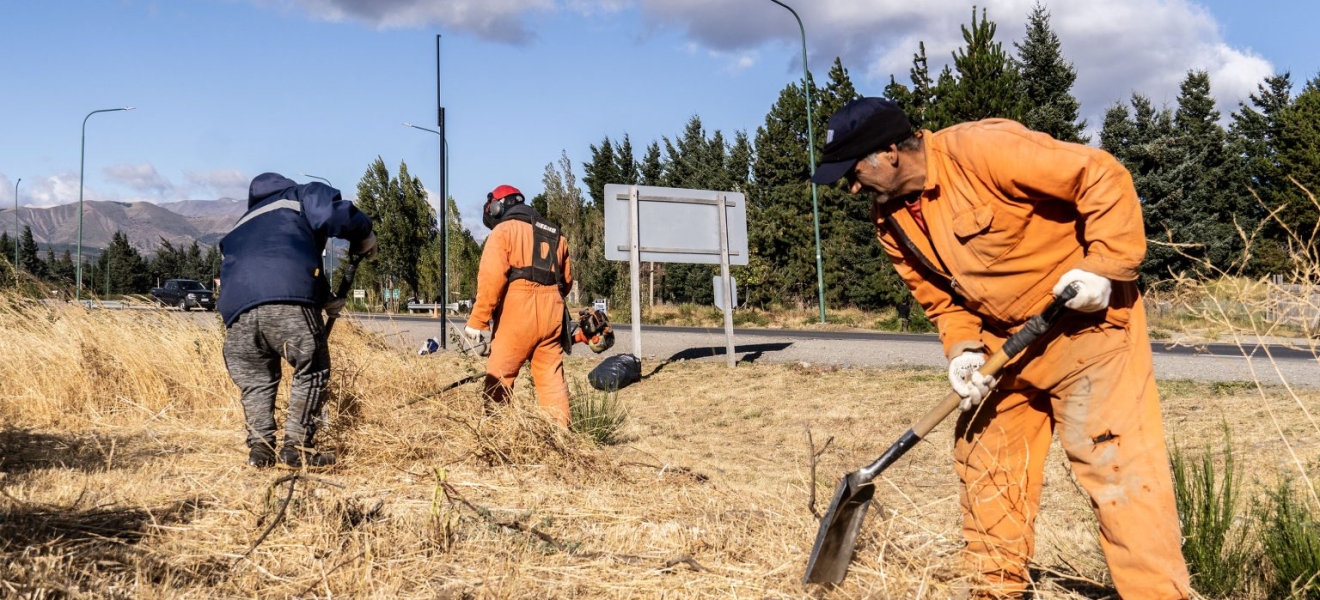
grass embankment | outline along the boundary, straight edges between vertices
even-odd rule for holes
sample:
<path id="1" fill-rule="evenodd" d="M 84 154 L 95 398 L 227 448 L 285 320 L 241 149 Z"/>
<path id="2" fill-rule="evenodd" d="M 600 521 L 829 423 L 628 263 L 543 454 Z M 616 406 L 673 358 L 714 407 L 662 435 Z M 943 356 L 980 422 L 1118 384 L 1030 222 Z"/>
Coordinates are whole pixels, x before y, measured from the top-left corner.
<path id="1" fill-rule="evenodd" d="M 219 324 L 155 311 L 89 311 L 0 299 L 0 488 L 0 596 L 60 597 L 651 598 L 947 598 L 961 583 L 959 521 L 947 423 L 882 477 L 848 580 L 833 591 L 798 584 L 816 529 L 808 430 L 817 451 L 815 508 L 823 512 L 838 476 L 873 459 L 947 390 L 942 371 L 836 369 L 754 364 L 730 370 L 721 364 L 696 361 L 643 365 L 647 378 L 619 393 L 628 416 L 612 445 L 597 445 L 586 435 L 561 432 L 537 416 L 529 380 L 519 381 L 514 408 L 483 418 L 475 384 L 409 405 L 418 395 L 469 375 L 480 365 L 450 353 L 419 357 L 344 323 L 334 331 L 331 421 L 322 446 L 337 449 L 342 463 L 330 472 L 275 484 L 290 472 L 247 468 L 237 393 L 224 372 Z M 1245 487 L 1272 486 L 1279 475 L 1296 469 L 1294 456 L 1317 457 L 1320 442 L 1294 399 L 1249 388 L 1179 383 L 1164 387 L 1167 433 L 1191 454 L 1222 444 L 1221 421 L 1232 422 L 1239 463 L 1251 474 Z M 1050 457 L 1039 534 L 1040 599 L 1100 597 L 1106 576 L 1088 500 L 1072 484 L 1057 446 Z M 594 361 L 570 358 L 567 369 L 579 389 Z M 1287 423 L 1285 440 L 1271 423 Z"/>

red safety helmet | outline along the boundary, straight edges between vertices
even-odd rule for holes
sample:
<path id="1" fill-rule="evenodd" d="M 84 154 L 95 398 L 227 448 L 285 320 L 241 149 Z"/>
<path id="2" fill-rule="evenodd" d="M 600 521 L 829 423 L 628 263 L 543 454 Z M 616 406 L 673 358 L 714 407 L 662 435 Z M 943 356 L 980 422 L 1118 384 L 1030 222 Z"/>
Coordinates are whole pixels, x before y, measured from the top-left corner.
<path id="1" fill-rule="evenodd" d="M 506 212 L 507 207 L 514 204 L 522 204 L 526 201 L 524 195 L 515 187 L 508 185 L 500 185 L 487 195 L 487 200 L 483 213 L 483 223 L 488 228 L 493 230 L 495 225 L 502 219 Z"/>
<path id="2" fill-rule="evenodd" d="M 523 194 L 515 187 L 506 184 L 496 187 L 492 192 L 488 194 L 488 200 L 503 200 L 511 195 L 515 195 L 519 197 L 518 199 L 510 199 L 511 201 L 521 203 Z"/>

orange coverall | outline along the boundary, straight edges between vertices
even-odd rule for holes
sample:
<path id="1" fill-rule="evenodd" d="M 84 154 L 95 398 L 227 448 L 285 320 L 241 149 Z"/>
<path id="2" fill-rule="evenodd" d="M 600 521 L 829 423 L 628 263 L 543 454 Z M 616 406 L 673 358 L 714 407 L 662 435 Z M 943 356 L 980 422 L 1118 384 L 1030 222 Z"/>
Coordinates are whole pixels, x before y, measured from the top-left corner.
<path id="1" fill-rule="evenodd" d="M 507 217 L 497 225 L 485 241 L 478 273 L 477 295 L 467 326 L 483 330 L 488 327 L 488 321 L 495 320 L 485 383 L 486 396 L 490 402 L 506 402 L 523 363 L 530 359 L 532 375 L 539 403 L 552 419 L 568 427 L 570 414 L 568 388 L 563 370 L 563 349 L 560 341 L 565 307 L 563 297 L 571 289 L 572 281 L 566 239 L 561 235 L 558 247 L 558 266 L 564 282 L 563 286 L 542 285 L 523 279 L 509 282 L 510 269 L 531 266 L 534 240 L 532 224 Z M 550 244 L 543 243 L 535 250 L 546 256 L 550 251 Z"/>
<path id="2" fill-rule="evenodd" d="M 993 352 L 1030 317 L 1051 302 L 1051 289 L 1068 269 L 1078 268 L 1109 278 L 1114 286 L 1109 309 L 1089 314 L 1070 312 L 1045 338 L 1022 352 L 1004 371 L 999 384 L 979 408 L 961 414 L 956 427 L 955 468 L 960 479 L 966 561 L 988 597 L 1013 597 L 1030 584 L 1026 563 L 1032 556 L 1045 459 L 1055 428 L 1078 481 L 1089 494 L 1100 524 L 1101 542 L 1114 585 L 1125 600 L 1188 598 L 1189 588 L 1159 406 L 1143 304 L 1135 282 L 1146 248 L 1140 205 L 1129 172 L 1108 153 L 1088 146 L 1061 142 L 1009 120 L 991 119 L 922 133 L 927 173 L 919 205 L 926 227 L 921 227 L 902 201 L 872 203 L 872 218 L 881 244 L 918 301 L 936 323 L 948 358 L 969 349 Z"/>

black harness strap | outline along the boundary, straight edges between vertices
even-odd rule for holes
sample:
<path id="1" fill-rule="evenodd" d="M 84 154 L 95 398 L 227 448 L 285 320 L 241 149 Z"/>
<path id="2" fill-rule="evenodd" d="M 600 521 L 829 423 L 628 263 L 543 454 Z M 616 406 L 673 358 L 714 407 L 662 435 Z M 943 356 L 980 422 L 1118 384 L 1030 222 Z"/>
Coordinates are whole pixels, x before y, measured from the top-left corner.
<path id="1" fill-rule="evenodd" d="M 542 285 L 562 286 L 563 278 L 559 268 L 558 259 L 560 232 L 557 225 L 537 215 L 528 212 L 513 210 L 505 217 L 528 223 L 533 227 L 532 265 L 525 267 L 511 268 L 508 277 L 509 281 L 523 279 Z M 548 252 L 543 255 L 537 251 L 544 247 L 548 247 Z"/>

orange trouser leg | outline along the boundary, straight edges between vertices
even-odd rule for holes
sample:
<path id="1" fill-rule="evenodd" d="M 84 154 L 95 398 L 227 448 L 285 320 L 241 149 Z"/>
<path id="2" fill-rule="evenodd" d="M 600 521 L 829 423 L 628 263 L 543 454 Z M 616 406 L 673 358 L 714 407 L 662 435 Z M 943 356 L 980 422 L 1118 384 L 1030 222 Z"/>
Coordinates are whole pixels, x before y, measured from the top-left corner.
<path id="1" fill-rule="evenodd" d="M 557 335 L 553 338 L 545 341 L 536 348 L 531 359 L 531 370 L 539 404 L 554 421 L 565 427 L 570 425 L 569 392 L 563 369 L 563 348 Z"/>
<path id="2" fill-rule="evenodd" d="M 965 415 L 959 420 L 954 460 L 963 486 L 964 531 L 968 566 L 980 576 L 987 592 L 1011 595 L 1027 586 L 1025 563 L 1034 552 L 1032 525 L 1038 507 L 1041 474 L 1053 424 L 1078 480 L 1091 498 L 1101 527 L 1101 542 L 1114 584 L 1124 600 L 1184 599 L 1189 595 L 1189 577 L 1180 549 L 1181 538 L 1144 317 L 1140 303 L 1136 304 L 1128 330 L 1112 326 L 1094 327 L 1053 341 L 1042 355 L 1029 356 L 1012 384 L 1016 389 L 995 392 L 977 416 Z"/>
<path id="3" fill-rule="evenodd" d="M 1034 553 L 1034 523 L 1039 507 L 1045 458 L 1052 438 L 1048 403 L 1042 394 L 1009 391 L 994 393 L 978 410 L 963 414 L 958 421 L 958 435 L 955 445 L 955 469 L 961 481 L 960 500 L 963 510 L 964 559 L 969 569 L 979 577 L 977 584 L 992 596 L 1001 595 L 1011 596 L 1026 589 L 1029 579 L 1026 563 Z"/>
<path id="4" fill-rule="evenodd" d="M 539 402 L 553 420 L 563 425 L 568 426 L 568 391 L 563 372 L 562 348 L 558 339 L 562 329 L 563 301 L 553 286 L 533 286 L 515 281 L 510 287 L 504 300 L 495 337 L 492 342 L 485 383 L 486 397 L 491 403 L 506 402 L 522 365 L 530 359 Z"/>
<path id="5" fill-rule="evenodd" d="M 1181 535 L 1144 314 L 1140 303 L 1133 310 L 1131 326 L 1127 330 L 1108 328 L 1078 338 L 1105 347 L 1121 347 L 1112 353 L 1102 355 L 1082 371 L 1064 379 L 1054 394 L 1053 405 L 1060 441 L 1071 462 L 1074 474 L 1093 502 L 1101 529 L 1101 544 L 1116 589 L 1124 600 L 1188 599 L 1190 591 L 1189 575 L 1181 551 Z"/>

